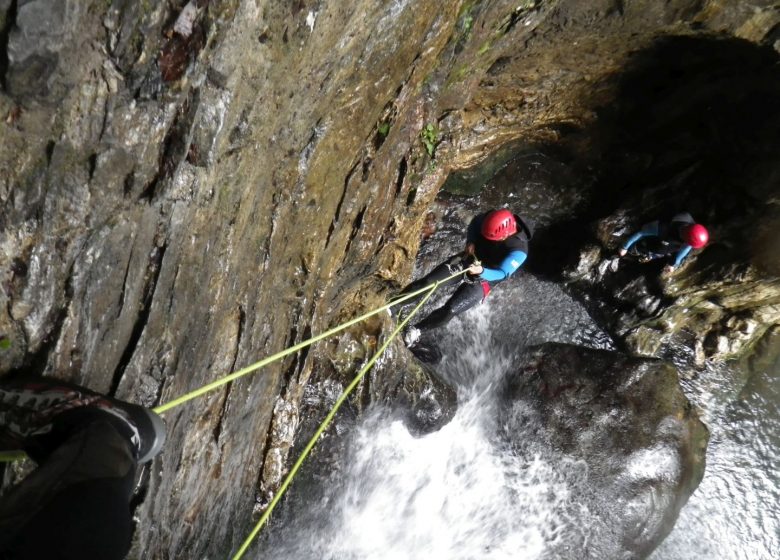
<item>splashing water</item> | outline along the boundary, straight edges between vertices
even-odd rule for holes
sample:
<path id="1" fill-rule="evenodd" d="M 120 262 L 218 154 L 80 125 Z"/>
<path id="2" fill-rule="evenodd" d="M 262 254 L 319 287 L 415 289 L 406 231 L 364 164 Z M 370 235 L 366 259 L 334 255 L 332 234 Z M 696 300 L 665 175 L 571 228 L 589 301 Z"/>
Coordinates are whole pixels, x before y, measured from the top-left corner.
<path id="1" fill-rule="evenodd" d="M 327 477 L 304 472 L 264 534 L 257 558 L 346 560 L 445 559 L 558 559 L 562 550 L 575 559 L 578 551 L 593 550 L 613 536 L 609 522 L 591 516 L 586 502 L 572 498 L 589 494 L 586 467 L 534 442 L 535 418 L 517 400 L 511 413 L 527 421 L 512 423 L 512 429 L 522 429 L 523 449 L 509 447 L 496 424 L 496 385 L 527 346 L 548 341 L 568 342 L 603 349 L 614 349 L 611 339 L 590 318 L 582 307 L 558 286 L 521 273 L 492 292 L 486 303 L 456 319 L 437 336 L 445 357 L 436 372 L 459 388 L 459 408 L 453 420 L 438 432 L 416 438 L 391 411 L 379 407 L 365 416 L 347 439 L 342 458 Z M 780 558 L 780 482 L 776 475 L 780 457 L 780 364 L 757 374 L 758 382 L 743 388 L 731 367 L 712 367 L 697 375 L 689 375 L 692 357 L 680 349 L 671 357 L 683 374 L 682 385 L 711 431 L 705 476 L 667 539 L 651 556 L 652 560 L 769 560 Z M 478 210 L 476 200 L 447 209 L 442 228 L 420 249 L 417 276 L 432 269 L 442 257 L 459 251 L 466 220 Z M 677 465 L 663 465 L 648 451 L 633 458 L 627 476 L 640 479 L 666 469 L 672 472 Z M 442 303 L 447 294 L 437 294 L 434 306 Z"/>
<path id="2" fill-rule="evenodd" d="M 512 447 L 501 436 L 502 426 L 497 425 L 497 388 L 501 379 L 510 371 L 523 348 L 529 344 L 554 339 L 565 342 L 583 342 L 584 333 L 592 333 L 592 346 L 610 347 L 609 337 L 597 329 L 584 311 L 554 285 L 525 276 L 494 291 L 489 302 L 456 319 L 442 332 L 441 343 L 445 356 L 437 372 L 458 387 L 460 404 L 453 420 L 438 431 L 418 438 L 389 409 L 377 408 L 366 416 L 350 437 L 343 468 L 315 487 L 301 491 L 271 529 L 266 548 L 259 557 L 387 560 L 405 558 L 447 559 L 451 560 L 545 558 L 564 534 L 571 540 L 573 526 L 568 522 L 570 487 L 582 475 L 581 466 L 564 464 L 572 461 L 531 445 L 520 450 Z M 503 312 L 529 298 L 540 308 L 519 315 Z M 535 328 L 552 321 L 558 326 L 556 334 Z"/>

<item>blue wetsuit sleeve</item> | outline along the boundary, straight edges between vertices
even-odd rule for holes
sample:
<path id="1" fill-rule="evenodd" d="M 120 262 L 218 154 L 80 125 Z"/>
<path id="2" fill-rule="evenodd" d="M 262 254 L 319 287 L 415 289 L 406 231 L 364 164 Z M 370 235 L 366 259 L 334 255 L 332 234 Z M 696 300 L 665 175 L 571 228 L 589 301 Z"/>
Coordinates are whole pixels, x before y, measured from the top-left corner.
<path id="1" fill-rule="evenodd" d="M 692 245 L 685 245 L 676 255 L 674 263 L 674 267 L 678 267 L 684 259 L 690 252 L 692 249 Z"/>
<path id="2" fill-rule="evenodd" d="M 642 238 L 650 236 L 659 236 L 659 222 L 655 221 L 644 225 L 639 231 L 634 234 L 624 243 L 622 248 L 627 251 L 635 243 Z"/>
<path id="3" fill-rule="evenodd" d="M 523 251 L 519 250 L 515 250 L 508 254 L 497 269 L 491 268 L 484 268 L 482 273 L 480 274 L 480 278 L 489 282 L 503 280 L 510 277 L 524 262 L 528 255 Z"/>

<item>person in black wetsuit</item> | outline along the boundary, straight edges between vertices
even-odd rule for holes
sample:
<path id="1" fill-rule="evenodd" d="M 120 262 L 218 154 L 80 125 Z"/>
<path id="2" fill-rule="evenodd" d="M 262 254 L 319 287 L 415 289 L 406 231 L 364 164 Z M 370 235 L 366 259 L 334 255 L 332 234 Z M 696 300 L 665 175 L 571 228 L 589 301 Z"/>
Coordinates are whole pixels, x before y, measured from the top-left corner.
<path id="1" fill-rule="evenodd" d="M 655 221 L 645 224 L 622 245 L 618 252 L 620 258 L 631 252 L 643 262 L 674 256 L 673 260 L 663 270 L 668 273 L 677 268 L 693 249 L 703 248 L 709 242 L 709 233 L 703 225 L 696 223 L 691 214 L 684 212 L 675 215 L 668 222 L 660 221 Z"/>
<path id="2" fill-rule="evenodd" d="M 531 223 L 505 208 L 484 213 L 475 217 L 468 226 L 465 250 L 453 256 L 433 269 L 429 274 L 407 286 L 399 295 L 410 293 L 448 277 L 459 270 L 468 269 L 468 273 L 454 278 L 449 282 L 460 285 L 444 305 L 435 310 L 408 330 L 405 337 L 408 346 L 413 350 L 421 335 L 446 324 L 456 315 L 462 313 L 484 300 L 495 285 L 508 278 L 520 268 L 528 256 L 529 242 L 533 234 Z M 423 297 L 422 295 L 404 304 L 408 306 Z"/>
<path id="3" fill-rule="evenodd" d="M 0 381 L 0 451 L 23 450 L 38 463 L 38 468 L 5 494 L 0 501 L 0 560 L 79 559 L 123 560 L 130 548 L 133 522 L 130 506 L 138 464 L 149 461 L 160 452 L 165 440 L 165 427 L 161 418 L 150 409 L 104 396 L 88 389 L 49 378 L 17 379 Z"/>

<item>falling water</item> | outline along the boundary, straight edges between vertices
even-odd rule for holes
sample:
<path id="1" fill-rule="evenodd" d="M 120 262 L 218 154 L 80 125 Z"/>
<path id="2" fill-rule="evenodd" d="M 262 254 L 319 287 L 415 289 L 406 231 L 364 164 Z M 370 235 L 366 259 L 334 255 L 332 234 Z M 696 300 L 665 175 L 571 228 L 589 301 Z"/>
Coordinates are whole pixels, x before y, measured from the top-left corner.
<path id="1" fill-rule="evenodd" d="M 535 441 L 534 415 L 522 409 L 522 401 L 514 402 L 513 416 L 525 416 L 526 422 L 499 426 L 495 388 L 528 346 L 552 340 L 597 348 L 613 349 L 612 340 L 560 286 L 522 273 L 495 290 L 485 303 L 451 322 L 438 339 L 445 356 L 436 373 L 458 387 L 458 410 L 451 422 L 435 433 L 413 436 L 393 411 L 377 406 L 352 428 L 331 430 L 346 436 L 325 441 L 319 455 L 339 456 L 304 471 L 262 537 L 257 558 L 351 560 L 445 559 L 449 560 L 581 558 L 586 549 L 593 558 L 606 558 L 598 544 L 615 538 L 610 526 L 589 513 L 587 473 L 583 465 Z M 753 370 L 712 364 L 700 372 L 691 366 L 693 357 L 682 348 L 669 354 L 682 373 L 683 388 L 712 432 L 703 483 L 683 509 L 673 532 L 652 555 L 652 560 L 768 560 L 780 558 L 780 481 L 776 475 L 780 459 L 780 360 Z M 439 202 L 440 230 L 423 245 L 417 262 L 416 277 L 431 269 L 439 260 L 462 249 L 464 224 L 483 206 L 493 206 L 503 200 L 521 203 L 538 220 L 574 206 L 578 179 L 560 164 L 536 153 L 519 159 L 511 174 L 497 175 L 479 197 Z M 643 456 L 634 467 L 654 473 L 666 467 L 651 456 Z M 509 445 L 501 432 L 514 430 L 523 446 Z M 536 181 L 525 195 L 519 177 Z M 739 372 L 750 374 L 747 385 Z"/>
<path id="2" fill-rule="evenodd" d="M 552 340 L 610 349 L 612 341 L 560 287 L 526 275 L 494 291 L 487 303 L 454 320 L 442 334 L 441 343 L 446 355 L 437 372 L 459 387 L 459 408 L 453 420 L 437 432 L 420 437 L 412 434 L 390 409 L 376 408 L 348 436 L 340 466 L 323 478 L 305 481 L 267 532 L 258 558 L 363 560 L 428 559 L 558 559 L 561 550 L 593 545 L 594 540 L 609 538 L 609 527 L 597 526 L 580 497 L 587 482 L 581 465 L 534 442 L 534 426 L 512 427 L 529 431 L 520 438 L 529 441 L 521 450 L 508 445 L 496 420 L 496 387 L 527 345 Z M 746 386 L 730 368 L 720 365 L 692 374 L 690 356 L 680 349 L 674 357 L 684 375 L 683 386 L 712 432 L 704 480 L 682 512 L 673 533 L 652 556 L 652 560 L 689 560 L 707 558 L 730 560 L 768 560 L 780 557 L 780 487 L 775 472 L 780 461 L 779 440 L 780 367 L 753 373 Z"/>
<path id="3" fill-rule="evenodd" d="M 556 285 L 526 276 L 496 290 L 485 304 L 454 320 L 442 334 L 441 344 L 446 355 L 437 372 L 458 387 L 459 407 L 454 419 L 437 432 L 421 436 L 413 435 L 392 411 L 379 407 L 364 418 L 349 439 L 342 470 L 330 474 L 326 481 L 308 482 L 274 525 L 259 557 L 392 560 L 401 558 L 462 559 L 549 558 L 549 550 L 563 538 L 573 541 L 588 538 L 570 520 L 572 507 L 580 508 L 584 505 L 570 503 L 571 486 L 580 484 L 584 476 L 582 464 L 533 444 L 533 426 L 528 426 L 528 446 L 513 449 L 501 435 L 506 426 L 498 425 L 496 389 L 503 377 L 512 371 L 525 346 L 549 340 L 578 343 L 603 348 L 612 347 L 609 338 L 595 326 L 583 309 Z"/>

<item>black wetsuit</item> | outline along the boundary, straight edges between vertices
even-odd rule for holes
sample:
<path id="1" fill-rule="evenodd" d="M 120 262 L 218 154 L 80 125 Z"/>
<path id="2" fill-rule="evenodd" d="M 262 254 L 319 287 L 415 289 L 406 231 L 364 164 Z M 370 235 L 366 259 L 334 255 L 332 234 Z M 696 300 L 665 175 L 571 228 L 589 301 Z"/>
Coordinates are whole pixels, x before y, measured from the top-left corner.
<path id="1" fill-rule="evenodd" d="M 678 266 L 693 248 L 682 236 L 683 229 L 695 223 L 693 217 L 688 213 L 681 213 L 676 215 L 669 222 L 655 221 L 643 225 L 641 229 L 630 237 L 623 245 L 623 249 L 635 255 L 644 260 L 653 260 L 675 255 L 673 265 Z"/>
<path id="2" fill-rule="evenodd" d="M 518 229 L 517 233 L 502 241 L 495 242 L 485 239 L 480 232 L 486 213 L 476 216 L 470 223 L 467 232 L 467 242 L 475 245 L 474 256 L 481 262 L 484 272 L 478 276 L 462 275 L 451 280 L 450 284 L 460 284 L 446 303 L 414 326 L 422 331 L 429 331 L 445 325 L 455 316 L 469 309 L 485 299 L 493 286 L 506 279 L 521 266 L 528 253 L 530 240 L 533 234 L 532 225 L 515 214 Z M 473 257 L 459 253 L 439 265 L 429 274 L 407 286 L 401 293 L 409 293 L 446 278 L 458 271 L 469 267 L 473 262 Z"/>

